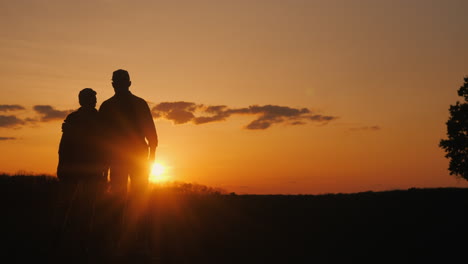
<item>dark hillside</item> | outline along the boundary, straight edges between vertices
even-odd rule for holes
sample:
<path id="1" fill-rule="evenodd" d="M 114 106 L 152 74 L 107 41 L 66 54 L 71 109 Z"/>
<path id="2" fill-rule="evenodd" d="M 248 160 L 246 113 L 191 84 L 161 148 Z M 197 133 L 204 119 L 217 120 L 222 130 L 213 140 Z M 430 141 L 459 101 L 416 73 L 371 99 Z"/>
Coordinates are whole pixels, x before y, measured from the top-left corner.
<path id="1" fill-rule="evenodd" d="M 201 191 L 159 189 L 151 192 L 142 198 L 131 197 L 120 199 L 107 195 L 99 196 L 96 200 L 90 199 L 89 192 L 77 192 L 64 188 L 53 178 L 41 177 L 6 177 L 0 177 L 0 202 L 2 215 L 0 221 L 2 256 L 12 258 L 19 262 L 27 260 L 70 263 L 126 263 L 335 263 L 339 262 L 354 263 L 370 260 L 377 263 L 388 262 L 459 261 L 464 262 L 468 236 L 468 190 L 451 188 L 437 189 L 412 189 L 405 191 L 371 192 L 351 194 L 305 195 L 224 195 L 205 189 Z"/>

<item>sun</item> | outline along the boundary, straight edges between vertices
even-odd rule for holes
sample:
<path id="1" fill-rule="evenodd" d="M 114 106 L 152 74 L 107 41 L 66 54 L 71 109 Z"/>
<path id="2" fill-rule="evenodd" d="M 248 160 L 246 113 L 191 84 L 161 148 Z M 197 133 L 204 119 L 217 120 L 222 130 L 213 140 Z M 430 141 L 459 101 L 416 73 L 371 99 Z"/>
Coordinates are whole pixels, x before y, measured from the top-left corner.
<path id="1" fill-rule="evenodd" d="M 159 183 L 167 181 L 169 177 L 168 176 L 166 173 L 167 169 L 168 168 L 160 163 L 154 163 L 152 166 L 150 175 L 149 180 L 150 182 L 155 183 Z"/>

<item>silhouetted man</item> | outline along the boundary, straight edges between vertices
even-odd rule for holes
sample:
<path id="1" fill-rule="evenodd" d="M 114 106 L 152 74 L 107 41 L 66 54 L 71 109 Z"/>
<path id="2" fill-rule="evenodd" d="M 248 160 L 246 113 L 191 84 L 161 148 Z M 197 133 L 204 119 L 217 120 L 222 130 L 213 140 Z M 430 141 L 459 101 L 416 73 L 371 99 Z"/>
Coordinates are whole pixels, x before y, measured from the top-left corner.
<path id="1" fill-rule="evenodd" d="M 120 69 L 113 72 L 112 81 L 112 86 L 114 87 L 115 95 L 102 103 L 99 111 L 103 127 L 104 141 L 108 163 L 110 168 L 110 187 L 113 192 L 125 193 L 127 187 L 128 177 L 130 177 L 132 189 L 140 190 L 144 190 L 148 184 L 149 170 L 151 164 L 155 158 L 155 153 L 158 142 L 157 134 L 151 112 L 147 103 L 142 99 L 132 94 L 129 90 L 131 83 L 129 75 L 127 71 Z"/>
<path id="2" fill-rule="evenodd" d="M 62 182 L 77 184 L 82 182 L 89 187 L 98 187 L 94 184 L 104 184 L 106 180 L 107 174 L 104 174 L 104 166 L 100 144 L 99 135 L 99 119 L 98 112 L 95 108 L 97 100 L 95 91 L 90 88 L 85 88 L 79 92 L 79 102 L 81 106 L 78 110 L 69 114 L 62 125 L 62 135 L 59 147 L 59 162 L 57 170 L 57 176 Z"/>

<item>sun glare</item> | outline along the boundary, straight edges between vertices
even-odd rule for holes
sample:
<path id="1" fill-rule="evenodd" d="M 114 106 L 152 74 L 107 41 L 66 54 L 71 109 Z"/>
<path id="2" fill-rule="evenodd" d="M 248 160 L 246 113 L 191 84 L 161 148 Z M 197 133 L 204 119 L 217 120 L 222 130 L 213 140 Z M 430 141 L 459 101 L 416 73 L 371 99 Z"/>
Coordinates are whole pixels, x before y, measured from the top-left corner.
<path id="1" fill-rule="evenodd" d="M 168 177 L 167 173 L 166 175 L 167 170 L 166 166 L 165 166 L 160 163 L 154 163 L 152 167 L 149 180 L 153 183 L 159 183 L 167 181 L 169 177 Z"/>

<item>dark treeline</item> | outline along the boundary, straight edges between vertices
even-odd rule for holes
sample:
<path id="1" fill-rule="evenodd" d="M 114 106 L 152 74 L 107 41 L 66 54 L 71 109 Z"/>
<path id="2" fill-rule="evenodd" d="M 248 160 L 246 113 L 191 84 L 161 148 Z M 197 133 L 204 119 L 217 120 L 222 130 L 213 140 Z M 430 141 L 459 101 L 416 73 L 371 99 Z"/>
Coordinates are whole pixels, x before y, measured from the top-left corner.
<path id="1" fill-rule="evenodd" d="M 50 177 L 0 176 L 0 196 L 1 212 L 0 225 L 1 255 L 17 261 L 41 261 L 63 263 L 287 263 L 356 263 L 366 260 L 377 262 L 410 262 L 464 260 L 467 246 L 468 228 L 468 190 L 455 188 L 423 189 L 347 194 L 312 195 L 246 195 L 224 194 L 209 188 L 195 188 L 196 191 L 184 191 L 182 187 L 169 191 L 162 188 L 152 190 L 143 197 L 112 197 L 108 195 L 91 196 L 86 190 L 71 190 L 61 186 L 59 182 Z"/>

